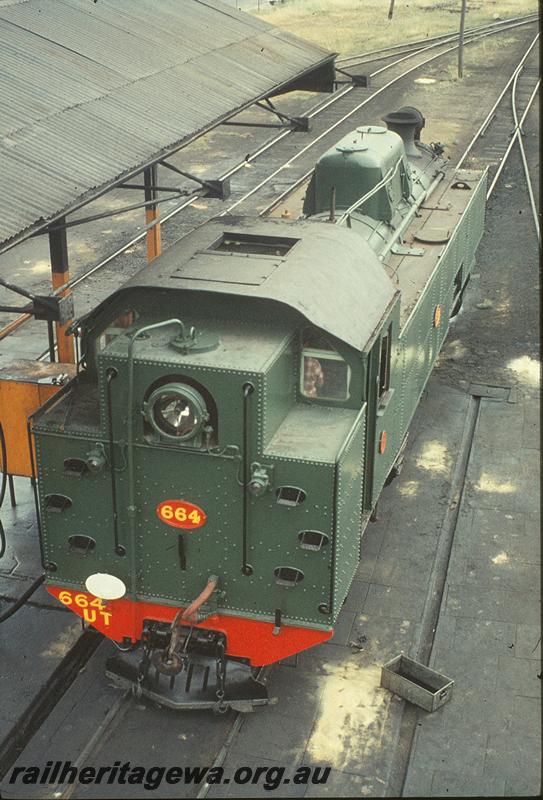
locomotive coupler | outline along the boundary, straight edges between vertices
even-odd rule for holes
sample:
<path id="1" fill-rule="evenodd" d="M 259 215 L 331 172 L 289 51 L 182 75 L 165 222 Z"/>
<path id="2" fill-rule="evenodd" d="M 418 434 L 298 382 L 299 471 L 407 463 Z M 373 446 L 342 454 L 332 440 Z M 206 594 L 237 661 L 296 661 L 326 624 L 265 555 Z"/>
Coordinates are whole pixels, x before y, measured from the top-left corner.
<path id="1" fill-rule="evenodd" d="M 252 711 L 254 707 L 271 703 L 265 685 L 254 677 L 252 668 L 246 660 L 226 656 L 227 639 L 222 632 L 196 627 L 190 624 L 184 624 L 179 614 L 172 625 L 155 621 L 147 621 L 144 627 L 143 642 L 136 650 L 117 654 L 106 661 L 106 674 L 118 684 L 126 688 L 132 687 L 137 696 L 147 697 L 159 704 L 182 710 L 207 708 L 223 714 L 230 708 L 243 712 Z"/>

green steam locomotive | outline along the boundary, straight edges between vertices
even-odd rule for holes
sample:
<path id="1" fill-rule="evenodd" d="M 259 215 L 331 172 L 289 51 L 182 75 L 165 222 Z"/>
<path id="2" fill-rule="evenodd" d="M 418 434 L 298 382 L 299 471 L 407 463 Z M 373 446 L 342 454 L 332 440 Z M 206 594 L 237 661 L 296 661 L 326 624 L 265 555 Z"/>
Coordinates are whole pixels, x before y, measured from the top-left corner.
<path id="1" fill-rule="evenodd" d="M 82 342 L 79 375 L 35 414 L 32 423 L 38 469 L 42 548 L 48 591 L 125 651 L 111 659 L 107 671 L 143 694 L 175 707 L 247 708 L 269 701 L 257 669 L 329 639 L 359 563 L 361 538 L 386 481 L 399 470 L 410 422 L 470 275 L 484 223 L 486 174 L 449 168 L 439 144 L 427 146 L 419 139 L 424 120 L 416 109 L 405 108 L 385 118 L 388 127 L 364 126 L 350 133 L 321 157 L 308 184 L 290 195 L 266 218 L 220 216 L 184 237 L 76 324 Z"/>

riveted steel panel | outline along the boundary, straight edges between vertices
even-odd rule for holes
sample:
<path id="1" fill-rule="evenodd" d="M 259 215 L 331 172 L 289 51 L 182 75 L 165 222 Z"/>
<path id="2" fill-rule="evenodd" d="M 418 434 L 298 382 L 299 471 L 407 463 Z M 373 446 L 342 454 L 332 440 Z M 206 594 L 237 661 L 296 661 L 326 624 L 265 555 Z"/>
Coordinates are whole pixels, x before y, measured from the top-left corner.
<path id="1" fill-rule="evenodd" d="M 454 291 L 454 278 L 462 265 L 462 280 L 464 285 L 474 262 L 474 254 L 483 233 L 487 177 L 485 173 L 478 181 L 460 221 L 438 259 L 436 266 L 417 303 L 400 334 L 400 345 L 403 352 L 403 367 L 401 409 L 401 430 L 405 434 L 448 331 Z M 440 326 L 434 326 L 434 315 L 437 304 L 442 306 Z"/>
<path id="2" fill-rule="evenodd" d="M 138 591 L 141 596 L 182 604 L 192 601 L 204 587 L 210 574 L 218 575 L 220 580 L 219 608 L 228 612 L 273 617 L 276 608 L 281 608 L 283 618 L 324 625 L 329 621 L 318 612 L 318 605 L 328 600 L 331 544 L 317 552 L 300 549 L 298 535 L 304 530 L 320 530 L 331 540 L 333 485 L 333 470 L 331 466 L 273 462 L 274 486 L 264 497 L 250 498 L 248 514 L 248 560 L 254 572 L 249 576 L 242 575 L 242 488 L 239 481 L 240 460 L 189 452 L 183 453 L 146 448 L 138 451 L 136 489 L 138 556 Z M 194 530 L 186 531 L 167 525 L 157 517 L 156 507 L 163 500 L 177 498 L 194 503 L 204 510 L 207 518 L 205 525 Z M 275 489 L 280 483 L 303 486 L 307 494 L 305 502 L 297 508 L 277 504 Z M 285 566 L 301 570 L 303 580 L 293 588 L 277 584 L 273 570 Z M 179 558 L 179 536 L 183 536 L 184 570 Z"/>
<path id="3" fill-rule="evenodd" d="M 240 572 L 242 490 L 238 482 L 240 459 L 215 457 L 186 449 L 173 448 L 137 447 L 135 490 L 137 550 L 138 594 L 178 603 L 189 603 L 204 589 L 209 575 L 216 574 L 221 578 L 221 589 L 225 589 L 225 577 Z M 157 506 L 167 500 L 180 500 L 197 505 L 205 512 L 207 518 L 204 526 L 191 530 L 185 530 L 165 524 L 157 515 Z M 184 560 L 184 570 L 180 556 L 180 547 Z"/>
<path id="4" fill-rule="evenodd" d="M 87 472 L 80 478 L 67 475 L 64 466 L 65 459 L 83 459 L 96 443 L 95 439 L 75 439 L 70 436 L 64 436 L 36 433 L 36 449 L 38 468 L 38 489 L 41 512 L 43 553 L 45 563 L 53 562 L 57 567 L 52 576 L 66 585 L 83 584 L 88 576 L 96 572 L 111 572 L 129 584 L 129 559 L 115 555 L 110 475 L 108 469 L 96 474 Z M 46 497 L 51 494 L 59 494 L 70 498 L 71 506 L 62 512 L 47 510 Z M 92 537 L 96 543 L 94 549 L 88 552 L 78 551 L 70 546 L 69 537 L 75 535 Z M 123 498 L 122 490 L 118 499 L 122 506 Z M 123 540 L 121 522 L 121 542 Z"/>
<path id="5" fill-rule="evenodd" d="M 362 523 L 363 473 L 366 424 L 366 405 L 364 404 L 336 466 L 336 515 L 335 530 L 332 616 L 336 619 L 350 586 L 358 565 Z"/>
<path id="6" fill-rule="evenodd" d="M 398 303 L 395 307 L 391 316 L 386 322 L 381 333 L 386 334 L 390 325 L 391 335 L 391 354 L 389 387 L 384 405 L 378 405 L 376 410 L 375 427 L 375 435 L 373 445 L 373 472 L 371 497 L 373 506 L 377 500 L 398 453 L 405 434 L 402 428 L 402 414 L 403 392 L 402 379 L 405 354 L 399 339 L 400 309 Z M 382 437 L 386 437 L 386 447 L 381 448 Z"/>
<path id="7" fill-rule="evenodd" d="M 266 447 L 289 412 L 293 407 L 296 401 L 297 367 L 297 360 L 295 350 L 295 342 L 291 341 L 289 345 L 284 348 L 270 366 L 264 378 L 263 393 L 263 446 Z"/>
<path id="8" fill-rule="evenodd" d="M 263 497 L 253 499 L 249 512 L 250 530 L 250 562 L 254 569 L 254 577 L 236 583 L 236 596 L 246 598 L 239 610 L 254 610 L 272 614 L 275 608 L 280 608 L 283 615 L 301 622 L 322 625 L 331 625 L 330 617 L 319 612 L 319 606 L 329 602 L 334 510 L 334 465 L 271 457 L 263 460 L 273 467 L 273 488 Z M 278 586 L 274 577 L 274 570 L 282 566 L 292 567 L 303 572 L 303 580 L 294 587 Z M 277 489 L 282 486 L 292 486 L 302 489 L 306 499 L 297 506 L 282 505 L 277 502 Z M 305 550 L 300 547 L 299 535 L 304 531 L 318 531 L 328 538 L 327 544 L 319 551 Z"/>

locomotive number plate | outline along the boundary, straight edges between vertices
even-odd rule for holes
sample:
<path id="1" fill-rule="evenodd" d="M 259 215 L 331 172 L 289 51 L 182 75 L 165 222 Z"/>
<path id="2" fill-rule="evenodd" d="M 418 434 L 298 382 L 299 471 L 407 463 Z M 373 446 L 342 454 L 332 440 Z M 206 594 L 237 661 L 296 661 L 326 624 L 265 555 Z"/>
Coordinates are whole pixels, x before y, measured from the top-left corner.
<path id="1" fill-rule="evenodd" d="M 156 507 L 156 514 L 161 521 L 171 526 L 186 529 L 193 529 L 201 527 L 206 523 L 207 517 L 204 511 L 199 507 L 189 502 L 178 500 L 165 500 Z"/>

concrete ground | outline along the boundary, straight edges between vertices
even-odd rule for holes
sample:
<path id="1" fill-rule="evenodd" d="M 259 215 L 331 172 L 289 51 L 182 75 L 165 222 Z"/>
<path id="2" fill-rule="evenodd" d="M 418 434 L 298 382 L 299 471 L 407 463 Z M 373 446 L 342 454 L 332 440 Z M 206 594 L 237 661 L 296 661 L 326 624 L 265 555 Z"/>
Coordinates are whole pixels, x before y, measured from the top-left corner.
<path id="1" fill-rule="evenodd" d="M 447 578 L 444 600 L 432 652 L 431 666 L 455 679 L 454 699 L 433 714 L 420 713 L 404 792 L 404 796 L 502 796 L 535 795 L 539 793 L 540 764 L 540 673 L 541 643 L 539 581 L 539 489 L 538 410 L 534 401 L 525 397 L 517 403 L 482 401 Z"/>
<path id="2" fill-rule="evenodd" d="M 489 205 L 486 233 L 479 251 L 477 277 L 467 297 L 467 307 L 447 341 L 436 376 L 455 383 L 466 381 L 516 387 L 517 403 L 482 401 L 450 563 L 431 664 L 456 679 L 455 700 L 433 715 L 421 715 L 414 742 L 405 789 L 406 796 L 540 795 L 541 784 L 541 664 L 540 545 L 540 392 L 538 274 L 539 257 L 519 155 L 515 152 Z M 527 120 L 525 143 L 535 188 L 539 185 L 538 115 L 536 105 Z M 493 307 L 479 311 L 476 304 L 487 297 Z"/>

